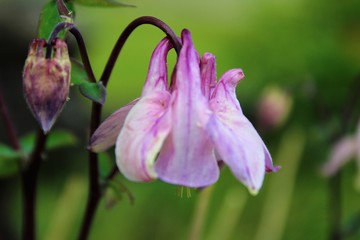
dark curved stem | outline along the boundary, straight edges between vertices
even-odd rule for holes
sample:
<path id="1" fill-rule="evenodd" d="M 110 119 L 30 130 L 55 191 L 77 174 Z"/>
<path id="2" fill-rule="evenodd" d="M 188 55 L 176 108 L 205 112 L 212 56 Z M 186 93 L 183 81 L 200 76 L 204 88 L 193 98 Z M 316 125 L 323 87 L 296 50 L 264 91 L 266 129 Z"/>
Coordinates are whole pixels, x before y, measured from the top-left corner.
<path id="1" fill-rule="evenodd" d="M 101 192 L 99 180 L 98 167 L 98 154 L 91 152 L 89 152 L 89 192 L 86 209 L 78 239 L 81 240 L 86 240 L 88 236 L 90 229 L 99 201 L 101 197 Z M 97 103 L 92 103 L 92 113 L 90 127 L 90 137 L 95 131 L 100 123 L 101 114 L 101 110 L 102 106 Z"/>
<path id="2" fill-rule="evenodd" d="M 35 215 L 36 211 L 36 197 L 37 177 L 41 162 L 41 155 L 45 147 L 47 135 L 44 135 L 42 130 L 39 128 L 36 140 L 35 147 L 30 157 L 21 170 L 21 171 L 23 210 L 22 233 L 22 240 L 36 240 L 36 231 L 35 227 L 36 219 Z M 0 111 L 3 118 L 5 124 L 8 137 L 12 148 L 16 150 L 20 150 L 20 146 L 18 138 L 13 124 L 11 120 L 3 99 L 1 92 L 0 94 Z"/>
<path id="3" fill-rule="evenodd" d="M 115 177 L 117 173 L 119 173 L 118 167 L 115 165 L 106 177 L 106 179 L 105 177 L 106 181 L 110 181 L 111 180 Z"/>
<path id="4" fill-rule="evenodd" d="M 47 42 L 46 59 L 50 59 L 52 54 L 52 44 L 59 33 L 63 30 L 67 28 L 70 28 L 74 26 L 74 24 L 66 22 L 61 22 L 57 24 L 53 30 Z"/>
<path id="5" fill-rule="evenodd" d="M 20 148 L 19 140 L 18 139 L 15 128 L 11 119 L 4 100 L 1 91 L 0 92 L 0 114 L 2 118 L 5 125 L 5 130 L 7 134 L 11 147 L 15 150 L 19 150 Z"/>
<path id="6" fill-rule="evenodd" d="M 341 240 L 345 238 L 343 233 L 341 224 L 342 216 L 341 179 L 341 170 L 330 179 L 329 197 L 330 201 L 329 211 L 330 231 L 329 240 Z M 351 94 L 347 100 L 345 107 L 341 116 L 341 122 L 342 124 L 340 130 L 334 134 L 333 142 L 337 139 L 339 139 L 345 129 L 347 129 L 351 122 L 353 116 L 359 117 L 356 110 L 360 100 L 360 95 L 358 94 L 358 90 L 360 86 L 360 74 L 354 80 L 352 85 L 350 89 Z"/>
<path id="7" fill-rule="evenodd" d="M 106 87 L 113 68 L 123 46 L 130 35 L 138 26 L 145 24 L 150 24 L 159 28 L 164 31 L 171 41 L 177 53 L 179 54 L 181 47 L 181 45 L 177 37 L 170 27 L 160 20 L 153 17 L 140 17 L 129 24 L 120 36 L 110 56 L 100 80 L 103 84 Z M 91 226 L 101 195 L 101 189 L 98 170 L 98 155 L 95 153 L 89 152 L 89 192 L 86 209 L 78 239 L 81 240 L 86 240 L 88 236 Z M 102 106 L 97 103 L 93 103 L 92 107 L 92 111 L 90 131 L 90 136 L 93 134 L 100 124 Z M 69 30 L 77 39 L 80 50 L 84 53 L 87 52 L 79 31 L 74 27 Z M 92 72 L 91 66 L 86 55 L 86 58 L 82 57 L 85 69 L 90 77 L 95 80 L 95 78 Z M 107 176 L 110 178 L 114 176 L 116 172 L 114 170 Z"/>
<path id="8" fill-rule="evenodd" d="M 70 32 L 75 38 L 77 42 L 81 57 L 83 64 L 89 79 L 93 82 L 95 83 L 96 79 L 92 69 L 88 55 L 86 48 L 85 43 L 81 34 L 74 24 L 70 23 L 62 22 L 58 24 L 57 25 L 52 32 L 50 38 L 49 36 L 46 54 L 46 58 L 50 58 L 51 57 L 52 49 L 52 43 L 55 39 L 61 30 L 68 28 Z"/>
<path id="9" fill-rule="evenodd" d="M 136 19 L 127 26 L 124 30 L 120 36 L 113 49 L 105 68 L 102 75 L 100 79 L 105 87 L 109 80 L 110 76 L 119 54 L 126 41 L 132 32 L 139 26 L 145 24 L 149 24 L 157 27 L 165 33 L 172 43 L 178 55 L 182 46 L 178 39 L 178 38 L 171 28 L 167 24 L 160 20 L 154 17 L 149 16 L 145 16 Z"/>
<path id="10" fill-rule="evenodd" d="M 329 210 L 330 215 L 329 218 L 331 226 L 330 227 L 331 231 L 330 233 L 329 240 L 340 240 L 344 238 L 342 238 L 341 225 L 342 212 L 341 209 L 341 177 L 341 172 L 338 172 L 337 174 L 333 176 L 330 180 L 330 212 Z"/>
<path id="11" fill-rule="evenodd" d="M 86 72 L 90 80 L 95 83 L 96 81 L 96 79 L 91 66 L 86 48 L 85 43 L 79 30 L 74 26 L 69 30 L 72 33 L 75 38 L 77 42 L 82 60 L 84 67 L 86 70 Z"/>
<path id="12" fill-rule="evenodd" d="M 45 147 L 47 137 L 40 128 L 38 131 L 35 147 L 32 153 L 28 162 L 26 162 L 21 174 L 22 181 L 23 203 L 23 225 L 22 240 L 32 240 L 36 239 L 36 231 L 35 227 L 36 219 L 35 212 L 36 214 L 36 202 L 37 178 L 39 170 L 41 163 L 41 155 Z"/>

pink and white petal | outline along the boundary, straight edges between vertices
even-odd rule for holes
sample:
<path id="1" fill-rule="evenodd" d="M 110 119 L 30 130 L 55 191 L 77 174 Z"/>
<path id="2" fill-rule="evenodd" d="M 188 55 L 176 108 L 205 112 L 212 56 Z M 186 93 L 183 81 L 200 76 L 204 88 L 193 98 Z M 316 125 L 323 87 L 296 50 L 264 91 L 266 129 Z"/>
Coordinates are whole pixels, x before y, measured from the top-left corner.
<path id="1" fill-rule="evenodd" d="M 202 58 L 201 61 L 200 67 L 201 75 L 201 88 L 202 92 L 206 99 L 210 99 L 210 97 L 216 85 L 216 61 L 215 56 L 210 53 L 205 53 Z"/>
<path id="2" fill-rule="evenodd" d="M 210 135 L 215 145 L 215 149 L 219 154 L 221 158 L 230 168 L 236 177 L 247 186 L 251 193 L 255 193 L 260 189 L 265 175 L 265 171 L 276 171 L 279 167 L 274 167 L 272 163 L 271 157 L 263 141 L 253 126 L 249 121 L 242 113 L 240 104 L 237 99 L 235 90 L 236 85 L 245 77 L 241 69 L 233 69 L 226 72 L 219 81 L 212 95 L 209 103 L 210 107 L 214 114 L 210 119 L 208 124 L 207 131 Z"/>
<path id="3" fill-rule="evenodd" d="M 89 150 L 95 152 L 99 152 L 104 151 L 114 145 L 122 127 L 125 121 L 125 119 L 129 112 L 132 108 L 140 99 L 135 99 L 135 100 L 126 105 L 115 112 L 106 119 L 104 121 L 98 128 L 91 137 L 90 141 Z"/>
<path id="4" fill-rule="evenodd" d="M 168 106 L 170 101 L 170 94 L 165 91 L 157 91 L 142 97 L 136 105 L 130 111 L 126 119 L 123 127 L 117 139 L 115 152 L 117 165 L 124 176 L 133 181 L 150 181 L 158 176 L 154 170 L 154 162 L 171 128 L 171 118 Z"/>
<path id="5" fill-rule="evenodd" d="M 205 134 L 203 125 L 202 127 L 200 122 L 206 122 L 203 120 L 196 121 L 196 112 L 189 111 L 197 108 L 190 105 L 189 109 L 181 105 L 178 100 L 174 105 L 172 109 L 172 129 L 163 146 L 159 155 L 158 159 L 155 164 L 155 168 L 159 178 L 166 182 L 179 185 L 196 188 L 210 185 L 217 181 L 219 174 L 219 170 L 215 156 L 214 147 L 209 137 Z M 196 105 L 196 100 L 191 103 Z"/>
<path id="6" fill-rule="evenodd" d="M 158 175 L 162 180 L 175 184 L 191 187 L 201 187 L 209 185 L 213 183 L 218 179 L 219 171 L 212 145 L 209 138 L 204 132 L 205 112 L 209 112 L 207 100 L 202 93 L 200 88 L 201 80 L 198 54 L 194 48 L 190 34 L 186 29 L 182 33 L 182 38 L 183 44 L 176 68 L 174 91 L 172 94 L 171 108 L 172 116 L 172 130 L 165 143 L 156 162 L 155 168 Z"/>
<path id="7" fill-rule="evenodd" d="M 241 69 L 232 69 L 223 74 L 216 86 L 210 99 L 217 99 L 211 104 L 216 107 L 216 111 L 226 112 L 231 111 L 235 111 L 242 112 L 239 101 L 237 99 L 235 90 L 236 86 L 245 76 Z"/>
<path id="8" fill-rule="evenodd" d="M 281 170 L 281 166 L 274 166 L 273 163 L 271 155 L 266 146 L 264 142 L 263 143 L 263 147 L 265 155 L 265 169 L 267 173 L 273 172 L 277 172 L 280 168 Z"/>
<path id="9" fill-rule="evenodd" d="M 249 190 L 252 194 L 256 194 L 261 187 L 265 173 L 265 153 L 262 140 L 252 125 L 246 118 L 246 117 L 235 112 L 227 114 L 221 113 L 215 114 L 211 117 L 208 123 L 208 132 L 211 137 L 217 151 L 220 157 L 230 168 L 233 173 Z"/>
<path id="10" fill-rule="evenodd" d="M 208 186 L 216 182 L 219 176 L 219 168 L 214 155 L 213 145 L 209 138 L 202 132 L 194 131 L 187 140 L 190 141 L 186 144 L 182 141 L 178 141 L 179 134 L 170 134 L 166 140 L 155 164 L 155 169 L 159 178 L 165 182 L 182 186 L 198 188 Z M 194 135 L 198 133 L 200 135 Z"/>
<path id="11" fill-rule="evenodd" d="M 147 76 L 145 84 L 142 91 L 142 96 L 146 95 L 156 90 L 168 90 L 167 63 L 167 55 L 169 51 L 172 47 L 172 45 L 168 39 L 164 38 L 157 46 L 154 51 L 151 58 Z"/>
<path id="12" fill-rule="evenodd" d="M 355 138 L 351 136 L 346 136 L 348 137 L 344 137 L 337 142 L 332 149 L 328 160 L 322 168 L 322 171 L 323 175 L 329 177 L 335 174 L 340 168 L 354 157 L 356 153 L 356 142 Z"/>

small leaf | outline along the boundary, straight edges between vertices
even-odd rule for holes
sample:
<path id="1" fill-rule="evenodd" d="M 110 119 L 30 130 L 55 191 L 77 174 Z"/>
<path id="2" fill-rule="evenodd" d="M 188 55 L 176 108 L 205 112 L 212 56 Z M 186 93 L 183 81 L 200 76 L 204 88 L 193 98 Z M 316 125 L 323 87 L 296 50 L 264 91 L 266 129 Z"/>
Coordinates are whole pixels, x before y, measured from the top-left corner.
<path id="1" fill-rule="evenodd" d="M 114 179 L 110 181 L 109 181 L 107 186 L 105 190 L 105 194 L 106 208 L 111 208 L 117 203 L 123 199 L 124 194 L 128 197 L 130 204 L 134 204 L 135 198 L 127 187 L 119 181 L 118 181 Z"/>
<path id="2" fill-rule="evenodd" d="M 71 58 L 71 83 L 74 85 L 80 85 L 84 83 L 91 82 L 85 70 L 85 69 L 81 63 L 75 59 Z"/>
<path id="3" fill-rule="evenodd" d="M 127 4 L 118 2 L 113 0 L 74 0 L 74 2 L 81 5 L 92 6 L 109 7 L 136 7 L 133 5 Z"/>
<path id="4" fill-rule="evenodd" d="M 39 20 L 38 29 L 38 38 L 42 38 L 47 40 L 50 36 L 55 26 L 59 23 L 64 21 L 64 18 L 60 17 L 57 6 L 56 1 L 53 1 L 53 0 L 44 5 L 44 6 L 41 12 Z M 58 35 L 59 38 L 64 39 L 66 34 L 66 33 L 63 29 Z M 74 13 L 74 8 L 72 3 L 67 3 L 67 8 Z M 66 18 L 65 21 L 69 21 Z"/>
<path id="5" fill-rule="evenodd" d="M 35 144 L 35 133 L 31 133 L 26 135 L 22 137 L 21 136 L 20 143 L 22 152 L 26 155 L 29 155 L 33 149 Z"/>
<path id="6" fill-rule="evenodd" d="M 4 158 L 0 157 L 0 177 L 7 177 L 15 174 L 18 173 L 19 169 L 19 162 L 17 158 Z"/>
<path id="7" fill-rule="evenodd" d="M 66 131 L 60 130 L 54 130 L 49 133 L 48 139 L 46 143 L 46 148 L 47 150 L 51 150 L 63 147 L 75 145 L 77 141 L 76 137 L 71 133 Z M 34 147 L 35 143 L 36 137 L 34 133 L 29 133 L 31 134 L 26 135 L 20 139 L 20 143 L 22 150 L 23 154 L 29 155 L 32 151 Z"/>
<path id="8" fill-rule="evenodd" d="M 73 85 L 78 85 L 81 93 L 82 95 L 91 100 L 101 104 L 105 104 L 104 103 L 106 99 L 106 89 L 101 82 L 95 83 L 94 83 L 90 81 L 82 64 L 77 61 L 73 59 L 71 61 L 72 64 L 71 69 L 71 81 Z"/>
<path id="9" fill-rule="evenodd" d="M 70 146 L 74 146 L 77 142 L 76 136 L 71 133 L 72 132 L 56 130 L 50 133 L 48 140 L 46 144 L 46 149 L 50 150 L 65 147 Z"/>
<path id="10" fill-rule="evenodd" d="M 16 158 L 21 157 L 21 153 L 18 151 L 17 151 L 6 145 L 0 144 L 0 159 L 3 158 Z"/>
<path id="11" fill-rule="evenodd" d="M 101 104 L 104 104 L 106 99 L 106 89 L 102 83 L 103 82 L 94 83 L 86 82 L 88 83 L 84 83 L 79 86 L 80 91 L 83 95 L 91 100 Z"/>
<path id="12" fill-rule="evenodd" d="M 0 144 L 0 178 L 3 177 L 7 177 L 12 175 L 18 172 L 19 168 L 19 161 L 17 161 L 21 158 L 22 154 L 18 151 L 16 151 L 10 147 L 6 145 Z"/>
<path id="13" fill-rule="evenodd" d="M 106 181 L 106 178 L 108 175 L 112 170 L 115 165 L 114 166 L 115 162 L 113 159 L 112 160 L 108 153 L 104 152 L 98 154 L 99 160 L 99 172 L 100 178 Z"/>

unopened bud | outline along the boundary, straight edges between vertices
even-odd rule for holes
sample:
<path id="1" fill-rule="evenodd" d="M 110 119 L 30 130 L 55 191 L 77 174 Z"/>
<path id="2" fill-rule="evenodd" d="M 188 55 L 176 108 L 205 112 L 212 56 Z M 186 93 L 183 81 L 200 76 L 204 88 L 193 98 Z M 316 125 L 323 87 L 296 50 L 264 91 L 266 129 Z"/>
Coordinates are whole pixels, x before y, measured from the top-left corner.
<path id="1" fill-rule="evenodd" d="M 266 88 L 259 102 L 257 112 L 257 116 L 260 127 L 265 130 L 275 128 L 281 126 L 286 120 L 288 116 L 292 106 L 292 98 L 283 90 L 277 87 L 271 87 L 267 89 Z"/>
<path id="2" fill-rule="evenodd" d="M 30 109 L 42 128 L 44 132 L 48 132 L 56 120 L 64 106 L 64 105 L 68 98 L 70 82 L 70 70 L 71 66 L 66 43 L 60 39 L 56 39 L 53 43 L 52 50 L 52 54 L 49 59 L 45 57 L 46 53 L 46 41 L 42 39 L 35 39 L 31 44 L 24 68 L 23 75 L 23 86 L 25 98 Z"/>

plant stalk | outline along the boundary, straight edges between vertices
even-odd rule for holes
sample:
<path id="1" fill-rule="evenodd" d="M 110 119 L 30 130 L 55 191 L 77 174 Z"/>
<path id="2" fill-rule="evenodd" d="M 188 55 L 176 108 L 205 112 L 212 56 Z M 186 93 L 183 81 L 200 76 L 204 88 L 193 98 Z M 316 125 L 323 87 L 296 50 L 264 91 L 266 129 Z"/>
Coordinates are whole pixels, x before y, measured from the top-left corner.
<path id="1" fill-rule="evenodd" d="M 145 24 L 150 24 L 156 26 L 166 33 L 166 34 L 170 39 L 177 53 L 180 53 L 181 45 L 177 37 L 170 27 L 160 20 L 153 17 L 140 17 L 129 24 L 127 28 L 123 31 L 113 49 L 111 53 L 100 80 L 103 84 L 106 87 L 116 61 L 126 41 L 132 32 L 139 26 Z M 86 240 L 88 237 L 98 204 L 101 197 L 101 186 L 99 180 L 98 154 L 89 151 L 89 193 L 85 212 L 78 240 Z M 92 110 L 90 128 L 90 136 L 93 134 L 100 124 L 102 105 L 93 102 L 92 106 Z M 86 48 L 79 31 L 73 26 L 69 30 L 77 39 L 79 48 L 82 53 L 86 53 Z M 84 67 L 91 79 L 96 81 L 86 54 L 82 54 L 82 58 L 84 65 Z M 114 173 L 113 171 L 109 175 L 110 178 Z"/>
<path id="2" fill-rule="evenodd" d="M 47 137 L 40 128 L 37 135 L 35 147 L 31 155 L 29 160 L 24 165 L 21 173 L 23 200 L 23 225 L 22 240 L 36 240 L 36 204 L 37 184 L 37 180 L 38 174 L 42 160 L 41 155 L 45 147 Z"/>

